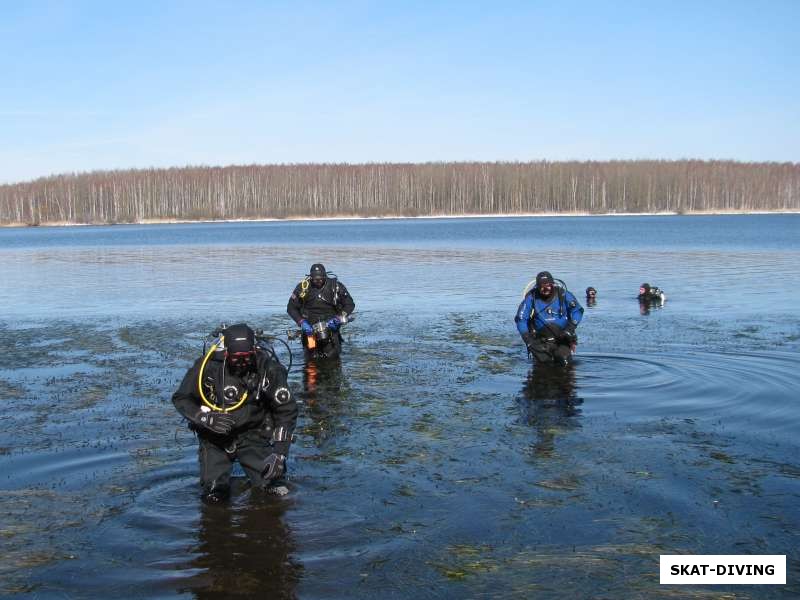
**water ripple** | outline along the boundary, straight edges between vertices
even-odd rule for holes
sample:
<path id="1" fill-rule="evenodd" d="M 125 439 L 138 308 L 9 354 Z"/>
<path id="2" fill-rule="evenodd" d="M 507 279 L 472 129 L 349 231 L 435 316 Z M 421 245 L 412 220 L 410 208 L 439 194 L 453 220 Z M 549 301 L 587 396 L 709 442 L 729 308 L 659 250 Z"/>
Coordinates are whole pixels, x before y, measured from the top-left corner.
<path id="1" fill-rule="evenodd" d="M 686 352 L 681 354 L 663 353 L 647 357 L 617 354 L 599 354 L 583 355 L 579 370 L 578 387 L 582 396 L 594 402 L 586 404 L 595 410 L 616 411 L 629 418 L 667 416 L 674 417 L 704 417 L 717 418 L 740 426 L 747 423 L 752 433 L 757 430 L 787 433 L 800 427 L 800 413 L 797 402 L 795 373 L 800 369 L 800 358 L 796 353 L 780 352 Z"/>

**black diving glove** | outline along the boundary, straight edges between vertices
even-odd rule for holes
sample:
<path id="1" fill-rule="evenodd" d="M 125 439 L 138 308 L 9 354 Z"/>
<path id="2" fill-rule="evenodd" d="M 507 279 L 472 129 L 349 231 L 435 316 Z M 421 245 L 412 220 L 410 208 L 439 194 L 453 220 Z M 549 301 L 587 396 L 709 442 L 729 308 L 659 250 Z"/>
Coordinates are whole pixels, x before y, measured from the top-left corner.
<path id="1" fill-rule="evenodd" d="M 195 418 L 195 423 L 200 426 L 216 434 L 225 435 L 229 434 L 233 428 L 235 421 L 233 417 L 227 413 L 215 412 L 206 412 L 200 411 Z"/>
<path id="2" fill-rule="evenodd" d="M 285 456 L 281 454 L 273 453 L 266 458 L 261 474 L 265 480 L 270 481 L 280 478 L 285 473 Z"/>
<path id="3" fill-rule="evenodd" d="M 566 342 L 571 344 L 577 342 L 576 327 L 574 324 L 570 323 L 564 329 L 561 335 L 561 339 Z"/>

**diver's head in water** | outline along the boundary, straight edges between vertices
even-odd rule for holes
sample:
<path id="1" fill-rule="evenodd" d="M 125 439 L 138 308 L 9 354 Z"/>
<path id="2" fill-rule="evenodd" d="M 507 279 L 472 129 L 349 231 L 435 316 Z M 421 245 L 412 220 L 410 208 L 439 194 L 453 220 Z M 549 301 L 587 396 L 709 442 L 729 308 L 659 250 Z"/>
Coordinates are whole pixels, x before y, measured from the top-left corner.
<path id="1" fill-rule="evenodd" d="M 256 354 L 255 333 L 250 327 L 245 324 L 235 324 L 225 329 L 223 333 L 225 343 L 226 361 L 231 371 L 235 373 L 241 373 L 249 371 L 255 366 L 256 360 Z"/>
<path id="2" fill-rule="evenodd" d="M 546 299 L 552 296 L 554 288 L 554 280 L 550 272 L 546 271 L 542 271 L 536 275 L 536 286 L 541 297 Z"/>
<path id="3" fill-rule="evenodd" d="M 327 277 L 327 272 L 323 264 L 319 263 L 314 263 L 311 267 L 309 271 L 309 276 L 312 286 L 318 289 L 322 288 L 325 284 Z"/>
<path id="4" fill-rule="evenodd" d="M 597 290 L 593 287 L 589 286 L 591 287 L 587 287 L 585 292 L 587 300 L 592 300 L 596 299 L 597 294 Z"/>

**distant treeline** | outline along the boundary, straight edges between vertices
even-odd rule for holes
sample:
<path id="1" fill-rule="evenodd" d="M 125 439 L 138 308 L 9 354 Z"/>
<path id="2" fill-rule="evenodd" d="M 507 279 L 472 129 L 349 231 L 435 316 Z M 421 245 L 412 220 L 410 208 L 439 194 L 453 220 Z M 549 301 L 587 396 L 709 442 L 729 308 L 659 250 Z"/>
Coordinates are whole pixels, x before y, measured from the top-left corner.
<path id="1" fill-rule="evenodd" d="M 0 224 L 91 223 L 126 223 L 150 220 L 191 220 L 355 216 L 392 216 L 555 213 L 626 213 L 744 211 L 800 211 L 800 163 L 749 163 L 687 160 L 681 161 L 539 162 L 384 164 L 328 164 L 207 167 L 112 171 L 52 176 L 30 182 L 0 186 Z"/>

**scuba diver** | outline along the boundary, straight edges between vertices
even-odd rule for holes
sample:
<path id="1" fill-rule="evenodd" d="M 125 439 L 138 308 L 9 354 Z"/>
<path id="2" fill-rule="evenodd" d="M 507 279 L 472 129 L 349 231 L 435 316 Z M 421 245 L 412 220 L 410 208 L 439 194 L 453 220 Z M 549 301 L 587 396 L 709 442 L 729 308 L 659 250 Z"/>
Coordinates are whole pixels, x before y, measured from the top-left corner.
<path id="1" fill-rule="evenodd" d="M 204 501 L 214 503 L 223 501 L 230 496 L 230 476 L 234 460 L 238 460 L 253 486 L 281 496 L 289 492 L 283 480 L 286 469 L 286 461 L 298 413 L 296 403 L 287 386 L 287 370 L 280 362 L 271 347 L 246 324 L 235 324 L 213 334 L 219 338 L 188 371 L 171 399 L 179 413 L 189 421 L 190 428 L 196 432 L 199 442 L 200 481 Z"/>
<path id="2" fill-rule="evenodd" d="M 287 312 L 302 330 L 302 342 L 305 349 L 307 358 L 334 358 L 340 355 L 342 340 L 340 328 L 348 322 L 355 308 L 355 304 L 347 289 L 332 273 L 328 273 L 322 264 L 316 263 L 311 266 L 309 273 L 295 288 L 287 304 Z"/>
<path id="3" fill-rule="evenodd" d="M 542 363 L 552 362 L 566 365 L 570 362 L 577 343 L 576 327 L 581 321 L 584 310 L 572 293 L 567 288 L 563 281 L 559 280 L 557 285 L 551 274 L 546 270 L 537 274 L 533 288 L 527 290 L 515 316 L 517 328 L 528 350 L 529 355 L 533 355 L 536 361 Z"/>
<path id="4" fill-rule="evenodd" d="M 649 315 L 651 308 L 661 308 L 664 304 L 666 297 L 665 293 L 659 288 L 646 283 L 642 283 L 639 289 L 639 293 L 637 297 L 641 315 Z"/>
<path id="5" fill-rule="evenodd" d="M 642 283 L 639 289 L 639 293 L 637 297 L 639 302 L 658 303 L 662 304 L 666 299 L 665 293 L 659 288 L 655 286 L 652 286 L 648 283 Z"/>
<path id="6" fill-rule="evenodd" d="M 597 290 L 592 286 L 586 288 L 585 292 L 586 298 L 586 303 L 588 307 L 592 307 L 596 304 Z"/>

